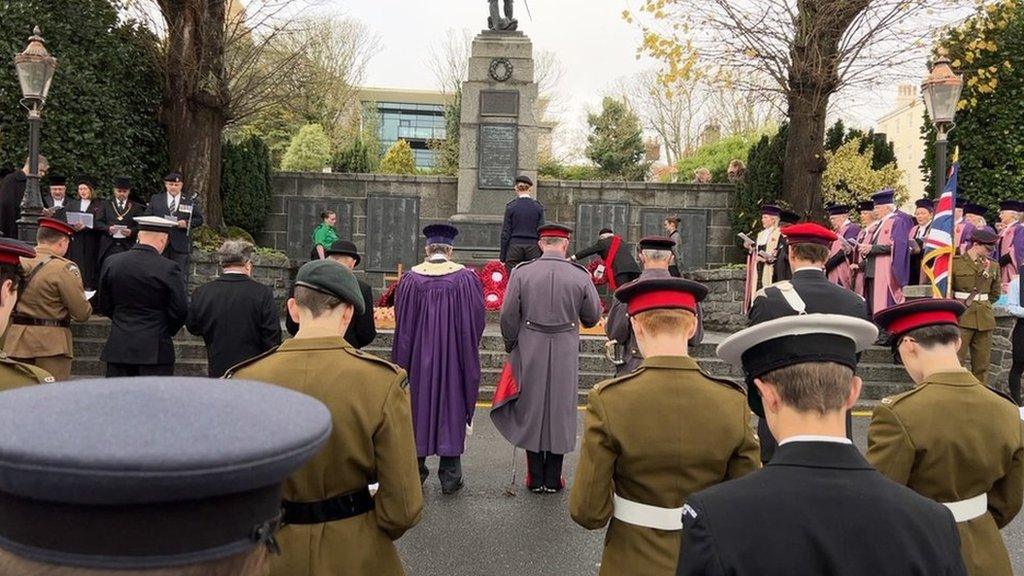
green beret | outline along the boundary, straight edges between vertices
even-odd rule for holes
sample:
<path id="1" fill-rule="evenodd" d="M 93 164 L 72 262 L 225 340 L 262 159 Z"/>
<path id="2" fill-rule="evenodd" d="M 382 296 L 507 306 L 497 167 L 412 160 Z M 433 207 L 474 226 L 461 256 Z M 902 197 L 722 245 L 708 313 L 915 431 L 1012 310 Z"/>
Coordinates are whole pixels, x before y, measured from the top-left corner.
<path id="1" fill-rule="evenodd" d="M 336 297 L 354 307 L 356 314 L 363 314 L 367 305 L 363 300 L 360 288 L 354 274 L 347 268 L 338 263 L 331 260 L 324 259 L 311 261 L 301 267 L 296 275 L 296 285 L 301 286 Z"/>

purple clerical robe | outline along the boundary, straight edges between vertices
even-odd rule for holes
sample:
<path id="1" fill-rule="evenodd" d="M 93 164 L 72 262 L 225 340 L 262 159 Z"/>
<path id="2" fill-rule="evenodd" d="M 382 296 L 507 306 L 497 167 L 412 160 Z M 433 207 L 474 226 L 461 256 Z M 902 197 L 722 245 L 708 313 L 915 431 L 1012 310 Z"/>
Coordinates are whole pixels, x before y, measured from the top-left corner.
<path id="1" fill-rule="evenodd" d="M 1000 232 L 996 257 L 1000 262 L 1001 281 L 1004 285 L 1009 283 L 1017 274 L 1018 267 L 1024 262 L 1024 227 L 1018 222 L 1013 222 Z M 1010 262 L 1006 264 L 1002 263 L 1002 256 L 1009 256 Z"/>
<path id="2" fill-rule="evenodd" d="M 395 313 L 396 327 L 392 349 L 392 361 L 404 368 L 409 375 L 413 422 L 418 456 L 461 456 L 465 447 L 467 428 L 472 422 L 481 376 L 479 348 L 485 324 L 485 314 L 482 283 L 475 273 L 461 265 L 446 261 L 424 263 L 414 267 L 402 277 L 397 289 Z"/>
<path id="3" fill-rule="evenodd" d="M 897 210 L 881 221 L 880 225 L 875 229 L 871 244 L 891 247 L 887 253 L 870 255 L 869 258 L 875 258 L 875 273 L 872 293 L 865 296 L 870 300 L 872 314 L 905 301 L 902 289 L 908 284 L 910 258 L 909 243 L 910 231 L 914 225 L 914 220 L 907 214 Z"/>

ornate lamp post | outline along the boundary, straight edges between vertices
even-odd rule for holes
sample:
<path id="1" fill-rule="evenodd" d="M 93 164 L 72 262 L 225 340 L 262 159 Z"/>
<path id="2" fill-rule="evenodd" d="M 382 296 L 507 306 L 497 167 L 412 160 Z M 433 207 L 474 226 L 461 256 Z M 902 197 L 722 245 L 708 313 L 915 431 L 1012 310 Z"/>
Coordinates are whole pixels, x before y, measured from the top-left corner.
<path id="1" fill-rule="evenodd" d="M 47 52 L 40 29 L 36 26 L 25 50 L 14 58 L 14 64 L 18 75 L 23 97 L 20 104 L 28 110 L 29 135 L 29 173 L 27 177 L 26 190 L 21 206 L 21 217 L 18 222 L 20 240 L 34 243 L 37 220 L 42 213 L 42 203 L 40 191 L 39 157 L 41 114 L 58 61 Z"/>
<path id="2" fill-rule="evenodd" d="M 963 85 L 962 77 L 955 74 L 950 66 L 950 61 L 944 56 L 940 56 L 921 85 L 921 92 L 929 115 L 936 129 L 935 158 L 935 182 L 937 193 L 941 194 L 945 187 L 946 179 L 947 135 L 955 127 L 954 118 Z"/>

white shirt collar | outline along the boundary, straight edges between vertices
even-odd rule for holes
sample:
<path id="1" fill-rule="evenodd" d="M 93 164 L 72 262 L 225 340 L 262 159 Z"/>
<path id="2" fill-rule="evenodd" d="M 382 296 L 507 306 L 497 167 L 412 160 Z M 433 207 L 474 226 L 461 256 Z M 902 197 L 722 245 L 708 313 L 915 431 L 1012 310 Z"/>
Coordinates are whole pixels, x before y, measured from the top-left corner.
<path id="1" fill-rule="evenodd" d="M 854 443 L 849 439 L 844 437 L 817 435 L 795 435 L 780 441 L 778 445 L 781 446 L 793 442 L 819 442 L 843 444 L 847 445 L 851 445 Z"/>
<path id="2" fill-rule="evenodd" d="M 434 263 L 438 263 L 449 262 L 448 258 L 441 254 L 435 254 L 427 258 L 427 262 Z"/>
<path id="3" fill-rule="evenodd" d="M 798 268 L 797 268 L 792 271 L 794 273 L 804 270 L 812 270 L 820 272 L 824 271 L 822 267 L 812 266 L 806 266 Z"/>

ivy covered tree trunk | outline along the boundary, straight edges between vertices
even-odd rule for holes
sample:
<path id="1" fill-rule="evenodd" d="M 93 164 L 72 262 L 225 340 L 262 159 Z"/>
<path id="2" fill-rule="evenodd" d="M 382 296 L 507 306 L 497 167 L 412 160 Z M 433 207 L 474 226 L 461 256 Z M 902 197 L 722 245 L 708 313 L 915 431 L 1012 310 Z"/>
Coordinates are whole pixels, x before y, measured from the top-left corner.
<path id="1" fill-rule="evenodd" d="M 781 197 L 791 205 L 794 211 L 803 215 L 820 215 L 822 205 L 821 180 L 825 167 L 824 144 L 828 99 L 840 86 L 838 64 L 841 59 L 840 44 L 845 33 L 860 13 L 868 7 L 870 0 L 799 0 L 795 36 L 791 49 L 787 98 L 787 111 L 789 125 L 782 183 Z"/>
<path id="2" fill-rule="evenodd" d="M 168 134 L 170 163 L 173 169 L 184 174 L 187 192 L 198 196 L 209 226 L 219 228 L 223 226 L 222 206 L 219 192 L 221 175 L 221 136 L 228 118 L 228 95 L 224 71 L 225 17 L 227 3 L 222 0 L 157 0 L 167 25 L 167 53 L 163 118 Z"/>

